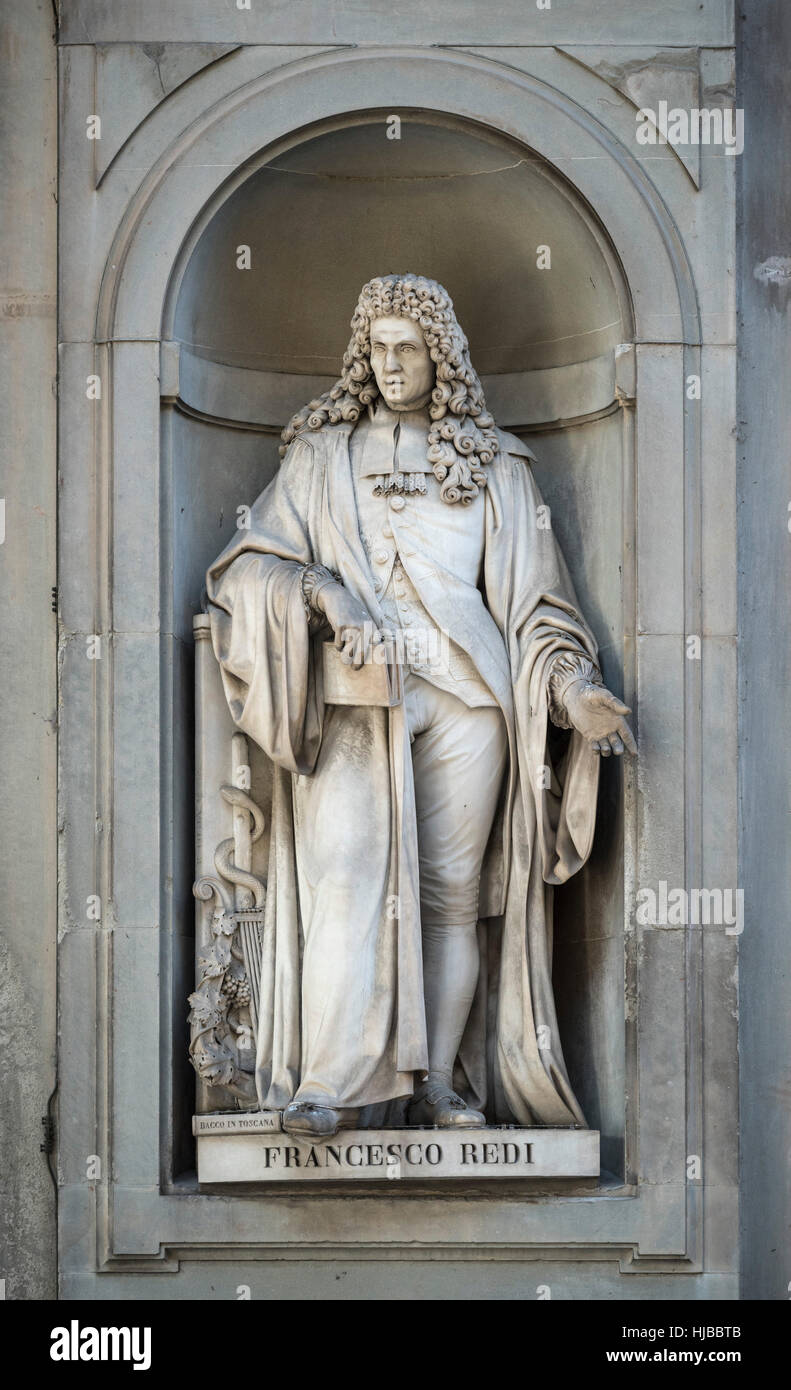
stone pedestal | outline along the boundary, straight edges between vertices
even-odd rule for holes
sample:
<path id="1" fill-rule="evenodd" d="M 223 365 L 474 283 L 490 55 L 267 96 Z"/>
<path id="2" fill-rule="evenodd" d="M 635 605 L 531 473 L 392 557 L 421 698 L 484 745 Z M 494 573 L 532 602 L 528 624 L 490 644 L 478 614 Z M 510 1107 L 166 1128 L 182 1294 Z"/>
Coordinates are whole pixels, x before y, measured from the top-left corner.
<path id="1" fill-rule="evenodd" d="M 492 1127 L 478 1130 L 400 1129 L 343 1130 L 331 1139 L 311 1142 L 279 1132 L 280 1116 L 275 1112 L 247 1115 L 200 1115 L 192 1121 L 196 1139 L 199 1184 L 293 1182 L 297 1183 L 401 1180 L 442 1181 L 450 1179 L 481 1180 L 524 1178 L 578 1178 L 599 1176 L 599 1135 L 597 1131 L 539 1128 Z"/>

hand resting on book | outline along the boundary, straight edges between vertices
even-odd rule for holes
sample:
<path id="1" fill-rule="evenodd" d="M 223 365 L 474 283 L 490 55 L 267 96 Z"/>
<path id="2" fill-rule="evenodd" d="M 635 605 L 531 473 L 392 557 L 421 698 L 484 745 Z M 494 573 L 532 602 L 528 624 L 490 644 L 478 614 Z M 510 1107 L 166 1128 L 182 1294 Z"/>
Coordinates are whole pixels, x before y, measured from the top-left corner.
<path id="1" fill-rule="evenodd" d="M 342 660 L 357 670 L 369 659 L 371 647 L 382 641 L 382 635 L 365 606 L 340 583 L 333 582 L 324 585 L 316 594 L 316 604 L 324 613 L 334 633 L 334 645 L 340 651 Z"/>

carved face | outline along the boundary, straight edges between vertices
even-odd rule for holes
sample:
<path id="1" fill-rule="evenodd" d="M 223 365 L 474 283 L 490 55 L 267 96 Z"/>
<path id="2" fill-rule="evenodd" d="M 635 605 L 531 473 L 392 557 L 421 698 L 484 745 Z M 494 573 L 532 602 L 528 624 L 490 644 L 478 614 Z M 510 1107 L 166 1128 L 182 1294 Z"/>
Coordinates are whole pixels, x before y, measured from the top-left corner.
<path id="1" fill-rule="evenodd" d="M 373 319 L 371 326 L 371 365 L 378 388 L 386 404 L 394 411 L 415 409 L 427 402 L 435 383 L 435 368 L 420 328 L 411 318 L 392 316 Z"/>

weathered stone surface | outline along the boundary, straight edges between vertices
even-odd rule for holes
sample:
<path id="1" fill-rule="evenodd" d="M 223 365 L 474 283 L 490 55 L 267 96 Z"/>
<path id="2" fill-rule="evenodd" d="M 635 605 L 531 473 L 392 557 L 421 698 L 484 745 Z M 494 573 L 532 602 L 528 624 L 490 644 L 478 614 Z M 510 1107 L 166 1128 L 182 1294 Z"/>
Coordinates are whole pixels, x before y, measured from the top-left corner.
<path id="1" fill-rule="evenodd" d="M 198 72 L 233 51 L 234 44 L 168 43 L 147 42 L 140 44 L 117 44 L 97 45 L 95 49 L 95 108 L 102 121 L 102 140 L 98 142 L 96 171 L 99 181 L 121 147 L 154 108 Z"/>
<path id="2" fill-rule="evenodd" d="M 786 367 L 791 353 L 788 267 L 791 190 L 788 179 L 778 180 L 775 155 L 791 145 L 791 108 L 785 96 L 791 13 L 784 0 L 764 0 L 756 6 L 740 6 L 740 101 L 745 105 L 749 140 L 740 168 L 742 229 L 739 268 L 743 322 L 738 393 L 739 446 L 737 466 L 739 593 L 739 872 L 747 907 L 747 921 L 740 945 L 741 1169 L 744 1297 L 786 1301 L 789 1279 L 787 1234 L 791 1225 L 791 1189 L 787 1181 L 789 1144 L 791 1027 L 787 982 L 791 976 L 791 887 L 787 859 L 791 741 L 788 737 L 788 690 L 791 683 L 791 539 L 788 533 L 789 501 L 788 461 L 791 450 L 791 402 Z"/>
<path id="3" fill-rule="evenodd" d="M 700 79 L 698 49 L 659 49 L 619 48 L 609 45 L 604 47 L 585 46 L 580 48 L 567 47 L 563 50 L 599 75 L 615 89 L 619 91 L 639 110 L 650 109 L 656 111 L 662 99 L 674 107 L 689 109 L 699 105 Z M 668 152 L 675 153 L 687 169 L 697 187 L 700 182 L 700 150 L 698 146 L 690 145 L 685 147 L 669 147 Z"/>
<path id="4" fill-rule="evenodd" d="M 692 7 L 684 0 L 649 0 L 648 7 L 622 2 L 603 9 L 600 0 L 577 0 L 572 10 L 557 4 L 542 10 L 522 0 L 506 0 L 494 11 L 473 0 L 455 0 L 451 16 L 442 5 L 421 8 L 393 6 L 388 0 L 374 0 L 330 9 L 320 0 L 300 0 L 287 6 L 238 8 L 220 7 L 211 0 L 172 0 L 165 6 L 158 0 L 126 0 L 121 8 L 111 0 L 72 0 L 64 7 L 62 41 L 71 44 L 134 41 L 230 41 L 255 44 L 309 42 L 369 44 L 394 43 L 411 44 L 497 42 L 504 44 L 607 43 L 728 44 L 733 38 L 733 15 L 728 0 L 700 0 Z"/>
<path id="5" fill-rule="evenodd" d="M 48 1164 L 56 1159 L 41 1152 L 43 1116 L 55 1120 L 56 1057 L 55 981 L 57 852 L 56 753 L 58 719 L 56 678 L 57 622 L 52 606 L 52 590 L 56 582 L 56 163 L 56 64 L 52 8 L 45 0 L 13 0 L 4 6 L 0 69 L 0 118 L 3 152 L 0 162 L 0 458 L 0 579 L 2 694 L 0 701 L 0 753 L 4 788 L 0 804 L 0 894 L 2 925 L 0 944 L 0 1015 L 3 1038 L 3 1111 L 0 1126 L 0 1270 L 6 1300 L 50 1299 L 55 1296 L 55 1194 Z"/>

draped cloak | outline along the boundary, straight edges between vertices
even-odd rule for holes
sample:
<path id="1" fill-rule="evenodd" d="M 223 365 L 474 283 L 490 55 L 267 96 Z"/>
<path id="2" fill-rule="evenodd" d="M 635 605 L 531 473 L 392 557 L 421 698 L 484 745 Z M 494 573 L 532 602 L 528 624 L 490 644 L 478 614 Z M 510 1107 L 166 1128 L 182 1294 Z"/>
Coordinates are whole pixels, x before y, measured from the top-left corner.
<path id="1" fill-rule="evenodd" d="M 277 474 L 252 507 L 249 528 L 240 529 L 207 573 L 207 589 L 214 647 L 233 720 L 272 759 L 274 776 L 255 1083 L 262 1108 L 283 1108 L 294 1096 L 327 1105 L 375 1107 L 380 1123 L 390 1102 L 410 1094 L 427 1067 L 420 922 L 417 832 L 411 755 L 404 708 L 324 706 L 319 636 L 310 633 L 301 589 L 301 566 L 314 561 L 336 571 L 378 624 L 385 624 L 359 528 L 349 445 L 353 425 L 343 423 L 296 436 Z M 548 679 L 554 657 L 565 650 L 596 659 L 596 643 L 584 620 L 529 467 L 529 450 L 514 437 L 499 430 L 500 452 L 487 470 L 484 559 L 478 588 L 459 579 L 447 554 L 432 554 L 421 534 L 418 499 L 406 529 L 392 516 L 400 559 L 432 620 L 469 655 L 504 714 L 510 755 L 481 878 L 479 901 L 481 964 L 478 986 L 457 1062 L 454 1084 L 467 1100 L 497 1122 L 565 1126 L 586 1123 L 569 1083 L 560 1043 L 551 982 L 553 889 L 579 870 L 591 852 L 600 759 L 576 730 L 550 740 Z M 313 1062 L 302 1057 L 309 1032 Z M 448 510 L 463 519 L 465 506 L 454 503 Z"/>

